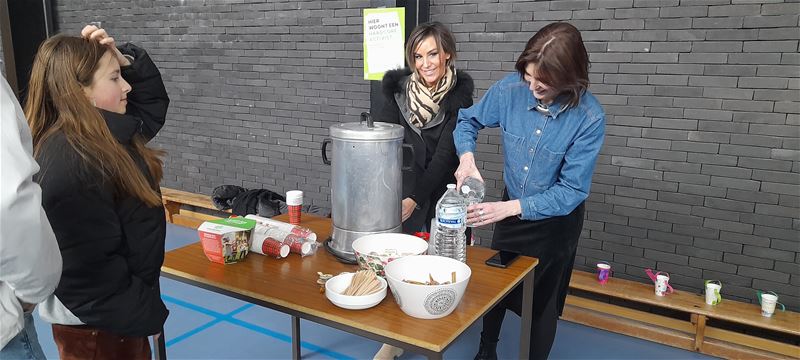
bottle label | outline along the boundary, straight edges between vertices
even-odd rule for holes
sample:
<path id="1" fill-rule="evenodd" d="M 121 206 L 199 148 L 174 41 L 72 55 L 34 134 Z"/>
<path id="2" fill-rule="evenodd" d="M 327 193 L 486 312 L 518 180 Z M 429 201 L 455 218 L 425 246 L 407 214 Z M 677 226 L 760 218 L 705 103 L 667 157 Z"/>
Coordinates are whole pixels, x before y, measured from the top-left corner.
<path id="1" fill-rule="evenodd" d="M 437 219 L 439 225 L 444 227 L 457 229 L 463 227 L 463 217 L 461 212 L 457 213 L 446 214 L 447 217 L 441 216 Z"/>

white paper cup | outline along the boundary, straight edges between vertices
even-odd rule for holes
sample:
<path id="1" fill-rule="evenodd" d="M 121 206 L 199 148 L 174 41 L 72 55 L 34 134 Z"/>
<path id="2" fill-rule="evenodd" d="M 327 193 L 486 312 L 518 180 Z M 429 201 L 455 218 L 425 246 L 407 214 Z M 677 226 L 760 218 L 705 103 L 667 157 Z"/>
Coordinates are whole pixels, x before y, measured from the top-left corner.
<path id="1" fill-rule="evenodd" d="M 776 295 L 765 293 L 761 294 L 761 298 L 762 316 L 771 317 L 774 313 L 778 298 Z"/>
<path id="2" fill-rule="evenodd" d="M 656 279 L 655 288 L 655 295 L 660 296 L 664 296 L 667 294 L 669 277 L 667 275 L 663 275 L 659 274 L 661 275 L 657 275 Z"/>
<path id="3" fill-rule="evenodd" d="M 721 288 L 721 285 L 713 282 L 707 282 L 705 290 L 705 302 L 709 305 L 714 305 L 718 304 L 721 300 L 720 292 Z"/>

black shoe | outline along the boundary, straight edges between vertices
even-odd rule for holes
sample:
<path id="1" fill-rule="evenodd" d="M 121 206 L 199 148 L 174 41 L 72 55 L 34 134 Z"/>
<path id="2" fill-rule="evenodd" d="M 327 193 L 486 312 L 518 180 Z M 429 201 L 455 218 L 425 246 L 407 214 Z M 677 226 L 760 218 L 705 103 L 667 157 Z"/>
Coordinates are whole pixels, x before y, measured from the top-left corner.
<path id="1" fill-rule="evenodd" d="M 480 341 L 480 346 L 477 354 L 475 355 L 474 360 L 498 360 L 496 349 L 498 341 L 485 341 L 482 337 Z"/>

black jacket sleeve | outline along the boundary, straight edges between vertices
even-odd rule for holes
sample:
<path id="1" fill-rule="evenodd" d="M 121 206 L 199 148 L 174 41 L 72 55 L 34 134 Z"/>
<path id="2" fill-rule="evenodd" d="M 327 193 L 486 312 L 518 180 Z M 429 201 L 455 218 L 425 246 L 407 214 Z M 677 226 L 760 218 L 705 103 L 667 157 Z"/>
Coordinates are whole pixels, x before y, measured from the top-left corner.
<path id="1" fill-rule="evenodd" d="M 101 181 L 102 177 L 82 162 L 80 157 L 62 135 L 51 137 L 42 149 L 39 161 L 42 165 L 44 176 L 38 179 L 42 186 L 43 205 L 57 238 L 63 261 L 62 275 L 55 294 L 70 311 L 87 325 L 125 336 L 148 336 L 160 332 L 168 313 L 160 297 L 158 281 L 147 283 L 129 269 L 120 223 L 116 208 L 112 185 Z"/>
<path id="2" fill-rule="evenodd" d="M 169 102 L 168 96 L 160 72 L 144 49 L 138 47 L 130 43 L 117 47 L 122 54 L 132 56 L 133 60 L 130 66 L 123 67 L 121 71 L 123 78 L 131 85 L 132 89 L 128 95 L 127 113 L 138 117 L 142 120 L 141 133 L 147 140 L 152 139 L 164 125 Z"/>

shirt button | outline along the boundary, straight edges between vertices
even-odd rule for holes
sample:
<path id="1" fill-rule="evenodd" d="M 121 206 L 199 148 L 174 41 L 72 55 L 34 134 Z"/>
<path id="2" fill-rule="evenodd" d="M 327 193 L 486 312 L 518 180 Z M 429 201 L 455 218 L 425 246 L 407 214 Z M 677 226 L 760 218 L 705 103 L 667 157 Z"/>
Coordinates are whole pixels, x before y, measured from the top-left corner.
<path id="1" fill-rule="evenodd" d="M 533 147 L 532 149 L 531 147 L 529 150 L 529 153 L 533 153 L 534 151 Z"/>
<path id="2" fill-rule="evenodd" d="M 537 129 L 535 132 L 536 135 L 539 135 L 543 132 L 539 129 Z"/>
<path id="3" fill-rule="evenodd" d="M 528 171 L 528 167 L 526 165 L 523 169 L 524 171 Z"/>

